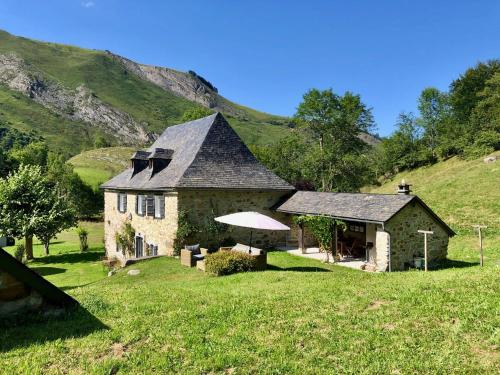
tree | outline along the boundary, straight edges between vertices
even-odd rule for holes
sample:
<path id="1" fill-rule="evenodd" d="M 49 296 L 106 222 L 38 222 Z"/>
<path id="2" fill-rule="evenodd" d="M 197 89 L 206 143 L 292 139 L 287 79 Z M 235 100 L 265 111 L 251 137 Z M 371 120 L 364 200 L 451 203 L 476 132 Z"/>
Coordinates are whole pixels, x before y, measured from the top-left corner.
<path id="1" fill-rule="evenodd" d="M 65 195 L 79 218 L 89 218 L 97 215 L 102 209 L 104 204 L 103 200 L 103 196 L 101 192 L 95 190 L 84 182 L 77 173 L 75 173 L 71 164 L 66 163 L 63 156 L 58 154 L 49 153 L 47 168 L 47 179 L 54 184 L 58 190 L 60 195 Z"/>
<path id="2" fill-rule="evenodd" d="M 186 110 L 183 115 L 181 119 L 182 122 L 186 122 L 196 120 L 210 115 L 214 112 L 204 107 L 198 106 L 200 107 L 196 107 Z"/>
<path id="3" fill-rule="evenodd" d="M 33 258 L 33 236 L 37 234 L 43 237 L 45 232 L 48 236 L 55 231 L 58 222 L 60 227 L 66 227 L 65 218 L 70 222 L 74 222 L 64 207 L 65 197 L 57 196 L 55 187 L 44 177 L 40 166 L 21 165 L 17 171 L 11 174 L 6 178 L 0 180 L 0 234 L 17 238 L 25 237 L 26 255 L 28 260 Z"/>
<path id="4" fill-rule="evenodd" d="M 304 176 L 304 159 L 310 147 L 304 138 L 303 134 L 295 132 L 290 135 L 280 140 L 271 146 L 252 146 L 251 150 L 258 160 L 279 176 L 290 183 L 297 187 L 306 187 L 310 185 L 310 181 L 306 180 Z"/>
<path id="5" fill-rule="evenodd" d="M 477 105 L 481 98 L 478 94 L 484 90 L 487 81 L 491 79 L 495 73 L 500 73 L 500 59 L 496 59 L 485 62 L 480 62 L 475 67 L 467 69 L 465 73 L 451 83 L 450 88 L 450 98 L 454 116 L 459 123 L 468 123 L 470 117 L 474 109 Z"/>
<path id="6" fill-rule="evenodd" d="M 45 142 L 35 142 L 21 148 L 15 148 L 10 151 L 11 157 L 16 161 L 18 165 L 24 164 L 25 165 L 32 165 L 44 167 L 47 165 L 48 155 L 48 147 Z"/>
<path id="7" fill-rule="evenodd" d="M 67 200 L 63 197 L 59 195 L 57 189 L 50 189 L 48 192 L 39 203 L 41 207 L 37 220 L 41 224 L 35 226 L 33 233 L 42 243 L 44 245 L 45 255 L 49 255 L 49 250 L 50 240 L 56 237 L 57 234 L 76 225 L 77 222 L 75 213 Z"/>
<path id="8" fill-rule="evenodd" d="M 111 143 L 102 135 L 99 134 L 95 136 L 94 141 L 94 148 L 98 149 L 99 148 L 103 148 L 110 147 L 111 145 Z"/>
<path id="9" fill-rule="evenodd" d="M 322 91 L 315 89 L 311 89 L 303 96 L 303 100 L 299 105 L 295 116 L 302 128 L 311 133 L 318 141 L 319 148 L 311 147 L 305 158 L 306 169 L 304 174 L 315 181 L 315 185 L 320 187 L 322 191 L 341 190 L 357 190 L 359 186 L 359 173 L 364 173 L 369 171 L 368 165 L 361 163 L 352 164 L 352 162 L 362 160 L 361 156 L 368 146 L 359 137 L 360 133 L 371 131 L 374 127 L 373 117 L 370 110 L 361 101 L 360 96 L 347 92 L 342 96 L 335 94 L 331 89 Z M 346 171 L 350 171 L 353 166 L 357 167 L 357 174 L 345 174 Z"/>
<path id="10" fill-rule="evenodd" d="M 418 108 L 420 113 L 419 124 L 424 129 L 423 139 L 435 160 L 437 157 L 437 149 L 442 137 L 446 131 L 446 126 L 449 122 L 451 111 L 448 94 L 439 91 L 438 89 L 430 87 L 423 90 L 418 101 Z"/>

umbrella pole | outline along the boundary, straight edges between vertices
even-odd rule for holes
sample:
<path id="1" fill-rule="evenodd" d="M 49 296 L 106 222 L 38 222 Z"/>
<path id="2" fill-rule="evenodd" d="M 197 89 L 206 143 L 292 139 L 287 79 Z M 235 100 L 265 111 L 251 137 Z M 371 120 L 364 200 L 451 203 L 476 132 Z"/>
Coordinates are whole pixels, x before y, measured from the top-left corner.
<path id="1" fill-rule="evenodd" d="M 251 229 L 250 237 L 249 252 L 250 255 L 252 251 L 252 249 L 251 251 L 252 245 L 252 236 L 253 232 Z"/>

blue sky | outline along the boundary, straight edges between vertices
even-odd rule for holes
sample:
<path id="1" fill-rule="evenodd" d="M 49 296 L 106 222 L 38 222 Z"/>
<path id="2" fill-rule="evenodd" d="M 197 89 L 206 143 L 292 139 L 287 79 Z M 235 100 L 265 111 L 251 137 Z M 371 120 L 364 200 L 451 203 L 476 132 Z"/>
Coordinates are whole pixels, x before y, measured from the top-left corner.
<path id="1" fill-rule="evenodd" d="M 184 71 L 193 70 L 211 81 L 225 97 L 244 105 L 274 114 L 292 115 L 306 90 L 310 88 L 331 88 L 340 94 L 347 90 L 361 94 L 363 101 L 372 108 L 380 134 L 387 135 L 392 131 L 398 114 L 402 111 L 415 111 L 417 98 L 423 87 L 434 86 L 445 91 L 451 81 L 467 68 L 482 60 L 500 57 L 500 1 L 368 1 L 228 1 L 206 0 L 194 1 L 56 0 L 52 1 L 2 0 L 0 4 L 0 27 L 16 35 L 96 49 L 107 49 L 142 63 L 171 67 Z"/>

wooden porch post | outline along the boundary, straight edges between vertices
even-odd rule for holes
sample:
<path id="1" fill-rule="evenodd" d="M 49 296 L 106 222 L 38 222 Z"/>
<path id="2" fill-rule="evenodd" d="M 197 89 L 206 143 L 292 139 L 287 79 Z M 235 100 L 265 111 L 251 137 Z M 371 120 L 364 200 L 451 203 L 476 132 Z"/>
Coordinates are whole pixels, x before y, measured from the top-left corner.
<path id="1" fill-rule="evenodd" d="M 334 237 L 333 235 L 334 241 L 334 261 L 337 257 L 338 241 L 338 237 L 337 224 L 335 220 L 334 222 L 333 228 L 334 232 Z"/>
<path id="2" fill-rule="evenodd" d="M 299 248 L 304 255 L 306 252 L 306 250 L 304 242 L 304 225 L 303 223 L 299 223 L 298 226 L 298 242 Z"/>

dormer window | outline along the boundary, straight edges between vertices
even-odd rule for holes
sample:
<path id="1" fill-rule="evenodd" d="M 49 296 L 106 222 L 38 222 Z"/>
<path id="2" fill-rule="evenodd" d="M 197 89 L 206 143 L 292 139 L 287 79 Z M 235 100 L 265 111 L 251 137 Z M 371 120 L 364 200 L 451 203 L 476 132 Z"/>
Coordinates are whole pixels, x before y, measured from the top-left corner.
<path id="1" fill-rule="evenodd" d="M 162 170 L 168 166 L 172 159 L 173 154 L 173 150 L 160 148 L 155 148 L 153 152 L 149 155 L 149 167 L 152 171 L 152 175 L 154 175 Z"/>

